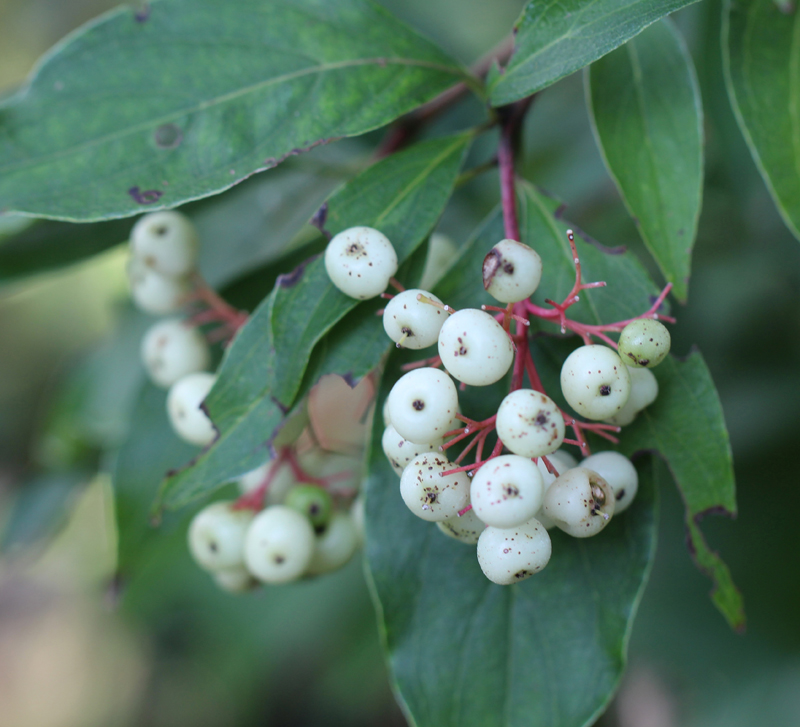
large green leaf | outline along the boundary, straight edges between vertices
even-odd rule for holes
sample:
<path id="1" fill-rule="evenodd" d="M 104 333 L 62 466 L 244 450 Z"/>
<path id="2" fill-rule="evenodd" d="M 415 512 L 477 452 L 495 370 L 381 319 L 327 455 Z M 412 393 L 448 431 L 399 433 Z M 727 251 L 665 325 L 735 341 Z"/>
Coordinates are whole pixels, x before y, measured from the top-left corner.
<path id="1" fill-rule="evenodd" d="M 673 292 L 681 301 L 687 298 L 691 256 L 701 204 L 703 167 L 701 99 L 691 57 L 680 35 L 669 21 L 655 24 L 617 50 L 605 56 L 587 69 L 587 95 L 595 136 L 611 173 L 646 245 L 667 279 L 673 283 Z"/>
<path id="2" fill-rule="evenodd" d="M 398 480 L 380 447 L 381 423 L 376 421 L 367 486 L 367 559 L 398 696 L 413 724 L 422 727 L 576 727 L 590 724 L 609 701 L 624 667 L 628 636 L 654 553 L 655 535 L 655 493 L 649 464 L 641 469 L 641 490 L 632 508 L 613 522 L 596 538 L 579 541 L 552 530 L 553 556 L 545 570 L 522 583 L 503 588 L 486 580 L 479 567 L 474 548 L 447 538 L 436 527 L 413 516 L 400 497 Z"/>
<path id="3" fill-rule="evenodd" d="M 723 55 L 728 91 L 735 114 L 753 156 L 783 219 L 795 236 L 800 238 L 800 16 L 794 7 L 788 12 L 773 0 L 747 0 L 726 5 L 723 30 Z"/>
<path id="4" fill-rule="evenodd" d="M 587 0 L 531 0 L 516 25 L 515 50 L 503 73 L 495 76 L 490 87 L 492 104 L 498 106 L 514 102 L 548 86 L 563 77 L 591 63 L 619 46 L 665 15 L 692 3 L 697 0 Z"/>
<path id="5" fill-rule="evenodd" d="M 625 430 L 621 442 L 622 450 L 627 453 L 643 450 L 656 450 L 665 458 L 685 503 L 689 548 L 697 564 L 713 581 L 712 601 L 734 629 L 744 629 L 745 621 L 742 597 L 734 585 L 728 569 L 716 553 L 710 549 L 699 528 L 700 520 L 710 514 L 736 515 L 736 499 L 731 450 L 720 401 L 705 362 L 699 352 L 694 351 L 682 362 L 670 356 L 653 371 L 659 383 L 659 395 L 656 402 L 639 414 L 635 422 Z"/>
<path id="6" fill-rule="evenodd" d="M 269 441 L 300 393 L 304 374 L 314 347 L 340 320 L 346 346 L 347 333 L 354 334 L 351 344 L 358 355 L 348 361 L 346 356 L 335 357 L 344 368 L 336 372 L 356 379 L 378 364 L 389 343 L 376 333 L 381 321 L 374 317 L 375 303 L 365 302 L 357 311 L 358 302 L 344 295 L 330 283 L 321 258 L 314 259 L 279 280 L 272 294 L 259 306 L 227 352 L 215 386 L 205 404 L 220 433 L 216 442 L 193 462 L 192 466 L 166 481 L 162 500 L 167 507 L 177 507 L 262 463 L 267 458 Z M 326 229 L 333 234 L 355 225 L 370 225 L 381 229 L 393 243 L 400 261 L 407 260 L 436 223 L 452 192 L 471 133 L 422 142 L 369 168 L 332 196 L 328 202 Z"/>
<path id="7" fill-rule="evenodd" d="M 208 0 L 154 0 L 144 16 L 127 7 L 113 12 L 67 38 L 41 63 L 28 86 L 0 105 L 0 212 L 19 211 L 55 218 L 85 220 L 131 215 L 146 208 L 170 207 L 224 190 L 258 171 L 274 167 L 287 157 L 337 138 L 360 134 L 383 125 L 423 103 L 468 75 L 455 61 L 369 0 L 240 0 L 232 4 Z"/>

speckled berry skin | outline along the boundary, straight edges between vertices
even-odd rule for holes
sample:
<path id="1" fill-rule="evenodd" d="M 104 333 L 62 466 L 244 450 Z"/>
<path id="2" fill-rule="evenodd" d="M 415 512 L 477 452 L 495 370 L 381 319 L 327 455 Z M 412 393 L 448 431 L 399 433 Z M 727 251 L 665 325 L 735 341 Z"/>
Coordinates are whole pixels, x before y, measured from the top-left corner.
<path id="1" fill-rule="evenodd" d="M 444 438 L 439 438 L 429 443 L 415 443 L 405 439 L 399 434 L 393 426 L 389 425 L 384 431 L 382 438 L 382 446 L 384 453 L 395 472 L 401 477 L 406 466 L 419 455 L 426 452 L 437 452 L 439 448 L 444 442 Z"/>
<path id="2" fill-rule="evenodd" d="M 470 490 L 470 500 L 473 510 L 480 520 L 488 525 L 503 528 L 512 527 L 524 523 L 536 514 L 542 505 L 544 490 L 543 479 L 537 467 L 530 458 L 514 455 L 502 455 L 489 460 L 476 471 L 472 479 Z"/>
<path id="3" fill-rule="evenodd" d="M 498 408 L 496 426 L 498 435 L 508 449 L 513 453 L 527 457 L 538 457 L 555 451 L 561 444 L 565 435 L 565 425 L 563 417 L 556 404 L 546 395 L 530 389 L 519 389 L 507 395 Z"/>
<path id="4" fill-rule="evenodd" d="M 545 492 L 543 511 L 561 530 L 574 537 L 582 538 L 594 536 L 606 527 L 615 511 L 615 499 L 612 487 L 594 471 L 581 467 L 577 467 L 569 470 L 554 481 Z"/>
<path id="5" fill-rule="evenodd" d="M 452 379 L 444 371 L 427 367 L 413 370 L 403 375 L 395 384 L 389 394 L 389 414 L 392 425 L 403 438 L 409 441 L 425 444 L 435 441 L 452 429 L 452 422 L 458 410 L 458 395 Z"/>
<path id="6" fill-rule="evenodd" d="M 476 545 L 482 532 L 486 526 L 478 517 L 473 510 L 469 510 L 461 516 L 456 515 L 436 523 L 437 528 L 444 534 L 451 538 L 463 543 L 470 545 Z"/>
<path id="7" fill-rule="evenodd" d="M 529 298 L 538 287 L 542 273 L 542 261 L 537 252 L 528 246 L 511 239 L 505 239 L 498 242 L 485 257 L 482 270 L 484 287 L 491 296 L 503 303 L 517 302 Z"/>
<path id="8" fill-rule="evenodd" d="M 409 289 L 394 296 L 384 309 L 383 320 L 384 329 L 389 337 L 398 347 L 417 350 L 433 345 L 437 342 L 440 330 L 448 315 L 442 308 L 416 299 L 419 294 L 441 304 L 441 300 L 428 291 L 417 289 Z"/>
<path id="9" fill-rule="evenodd" d="M 662 362 L 669 352 L 671 344 L 671 337 L 667 328 L 658 321 L 650 319 L 638 319 L 625 326 L 620 335 L 618 343 L 618 352 L 623 361 L 630 367 L 644 367 L 651 368 L 656 366 Z"/>
<path id="10" fill-rule="evenodd" d="M 615 516 L 628 508 L 632 502 L 638 490 L 638 474 L 630 459 L 615 451 L 607 451 L 594 454 L 584 459 L 580 466 L 592 470 L 608 482 L 614 492 L 615 504 Z"/>
<path id="11" fill-rule="evenodd" d="M 570 406 L 580 415 L 593 420 L 602 420 L 613 416 L 620 411 L 627 401 L 631 390 L 631 381 L 629 371 L 615 351 L 605 346 L 597 345 L 580 346 L 568 356 L 562 367 L 560 380 L 563 394 Z"/>
<path id="12" fill-rule="evenodd" d="M 504 528 L 488 527 L 482 532 L 478 542 L 477 555 L 479 564 L 485 576 L 491 581 L 500 585 L 509 585 L 522 581 L 542 570 L 548 564 L 552 551 L 551 541 L 548 532 L 539 521 L 533 518 L 526 522 L 512 528 Z"/>
<path id="13" fill-rule="evenodd" d="M 398 265 L 397 255 L 389 239 L 379 231 L 368 227 L 354 227 L 343 231 L 334 236 L 327 245 L 324 259 L 325 267 L 331 281 L 337 288 L 350 297 L 362 300 L 373 298 L 381 294 L 386 288 L 391 277 L 396 273 Z"/>
<path id="14" fill-rule="evenodd" d="M 401 497 L 411 512 L 424 520 L 434 522 L 453 517 L 469 503 L 470 479 L 464 472 L 441 476 L 442 472 L 453 469 L 458 466 L 448 460 L 444 455 L 435 453 L 426 453 L 418 456 L 406 467 L 401 478 L 400 487 Z"/>
<path id="15" fill-rule="evenodd" d="M 456 379 L 468 385 L 477 386 L 489 385 L 498 381 L 507 373 L 513 361 L 514 352 L 510 337 L 490 314 L 477 309 L 463 309 L 451 315 L 444 323 L 440 331 L 438 341 L 438 352 L 447 371 Z"/>

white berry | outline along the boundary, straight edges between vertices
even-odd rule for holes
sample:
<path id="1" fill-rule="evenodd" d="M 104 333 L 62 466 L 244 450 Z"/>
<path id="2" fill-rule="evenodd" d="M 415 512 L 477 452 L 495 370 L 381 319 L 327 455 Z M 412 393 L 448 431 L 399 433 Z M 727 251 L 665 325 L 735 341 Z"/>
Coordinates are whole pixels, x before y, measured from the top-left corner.
<path id="1" fill-rule="evenodd" d="M 440 304 L 440 300 L 430 292 L 418 289 L 409 289 L 394 296 L 388 303 L 384 310 L 383 319 L 384 328 L 390 339 L 396 343 L 398 347 L 417 350 L 433 345 L 437 342 L 440 330 L 448 315 L 441 307 L 417 299 L 418 294 Z"/>
<path id="2" fill-rule="evenodd" d="M 615 500 L 613 491 L 609 484 L 595 472 L 582 467 L 569 470 L 554 481 L 545 493 L 543 511 L 562 530 L 570 535 L 581 538 L 596 535 L 607 525 L 615 511 Z"/>
<path id="3" fill-rule="evenodd" d="M 552 550 L 550 537 L 543 525 L 535 517 L 522 524 L 511 528 L 487 527 L 481 534 L 478 542 L 477 551 L 478 562 L 485 576 L 491 581 L 500 585 L 508 585 L 522 581 L 543 569 L 549 561 Z"/>
<path id="4" fill-rule="evenodd" d="M 346 513 L 336 512 L 332 516 L 323 533 L 317 536 L 313 555 L 307 570 L 307 575 L 317 575 L 337 570 L 345 565 L 357 550 L 360 543 L 358 527 L 351 516 Z"/>
<path id="5" fill-rule="evenodd" d="M 381 294 L 386 288 L 390 279 L 397 272 L 398 262 L 396 252 L 387 237 L 377 230 L 367 227 L 353 227 L 339 233 L 331 239 L 326 249 L 324 261 L 326 270 L 332 283 L 346 295 L 361 300 L 373 298 Z"/>
<path id="6" fill-rule="evenodd" d="M 519 389 L 508 394 L 501 403 L 497 412 L 496 426 L 498 435 L 506 447 L 513 453 L 527 457 L 538 457 L 555 451 L 561 444 L 565 435 L 565 425 L 563 416 L 556 404 L 546 395 L 530 389 Z"/>
<path id="7" fill-rule="evenodd" d="M 436 452 L 443 443 L 443 439 L 439 438 L 429 443 L 415 443 L 405 439 L 390 424 L 384 431 L 382 438 L 382 446 L 384 453 L 395 472 L 401 477 L 406 466 L 420 454 L 427 452 Z"/>
<path id="8" fill-rule="evenodd" d="M 494 383 L 502 378 L 510 368 L 514 357 L 514 349 L 507 333 L 491 314 L 476 309 L 462 309 L 449 317 L 444 323 L 439 333 L 438 352 L 447 371 L 456 379 L 469 385 L 482 386 Z"/>
<path id="9" fill-rule="evenodd" d="M 180 319 L 173 318 L 161 321 L 152 326 L 144 335 L 140 350 L 141 357 L 150 378 L 156 385 L 167 388 L 187 374 L 203 371 L 210 365 L 211 360 L 209 347 L 203 334 L 196 328 L 187 325 Z"/>
<path id="10" fill-rule="evenodd" d="M 186 279 L 165 276 L 147 267 L 137 259 L 133 258 L 129 261 L 127 272 L 133 301 L 140 310 L 155 315 L 161 315 L 175 313 L 183 307 L 186 297 L 189 292 L 189 284 Z"/>
<path id="11" fill-rule="evenodd" d="M 427 444 L 441 438 L 449 430 L 458 409 L 458 395 L 452 379 L 442 370 L 431 368 L 420 368 L 408 372 L 395 383 L 389 394 L 389 413 L 392 425 L 401 436 L 408 441 Z"/>
<path id="12" fill-rule="evenodd" d="M 282 505 L 275 505 L 264 510 L 255 517 L 245 537 L 244 555 L 246 567 L 254 577 L 265 583 L 283 583 L 297 579 L 306 571 L 313 555 L 315 544 L 315 535 L 309 520 L 297 511 Z"/>
<path id="13" fill-rule="evenodd" d="M 628 425 L 634 420 L 640 411 L 654 402 L 658 395 L 658 382 L 652 371 L 647 368 L 637 368 L 627 367 L 631 380 L 631 392 L 626 403 L 619 412 L 605 421 L 620 426 Z"/>
<path id="14" fill-rule="evenodd" d="M 200 372 L 187 375 L 171 386 L 167 398 L 167 409 L 171 425 L 176 434 L 185 441 L 200 446 L 207 446 L 216 438 L 216 431 L 211 421 L 202 409 L 201 405 L 216 381 L 216 375 Z"/>
<path id="15" fill-rule="evenodd" d="M 162 211 L 146 215 L 137 222 L 131 231 L 130 244 L 132 254 L 153 270 L 165 276 L 176 277 L 186 276 L 196 267 L 198 248 L 198 235 L 192 222 L 183 214 L 173 211 Z"/>
<path id="16" fill-rule="evenodd" d="M 400 483 L 401 497 L 409 509 L 420 518 L 430 521 L 438 521 L 453 517 L 469 504 L 470 480 L 464 471 L 440 477 L 440 474 L 457 467 L 443 455 L 435 453 L 423 453 L 410 462 L 404 471 Z"/>
<path id="17" fill-rule="evenodd" d="M 526 245 L 510 239 L 505 239 L 498 242 L 486 256 L 483 262 L 483 284 L 488 293 L 497 300 L 504 303 L 517 302 L 529 298 L 538 287 L 542 273 L 542 261 L 537 252 Z"/>
<path id="18" fill-rule="evenodd" d="M 503 528 L 513 527 L 525 522 L 535 515 L 542 505 L 544 490 L 543 479 L 537 467 L 530 458 L 517 455 L 502 455 L 489 460 L 481 466 L 473 476 L 470 489 L 470 500 L 473 510 L 479 519 L 488 525 Z"/>
<path id="19" fill-rule="evenodd" d="M 233 593 L 240 593 L 248 591 L 257 585 L 257 582 L 247 570 L 244 566 L 240 567 L 217 571 L 213 573 L 214 580 L 221 589 Z"/>
<path id="20" fill-rule="evenodd" d="M 628 399 L 631 391 L 631 380 L 627 369 L 615 351 L 605 346 L 597 345 L 587 345 L 580 347 L 571 353 L 564 362 L 561 372 L 561 384 L 563 395 L 571 407 L 579 414 L 589 419 L 598 420 L 607 419 L 620 411 Z"/>
<path id="21" fill-rule="evenodd" d="M 662 362 L 669 352 L 671 344 L 671 338 L 668 330 L 660 321 L 649 319 L 637 319 L 626 325 L 620 334 L 618 345 L 618 353 L 626 364 L 634 368 L 643 367 L 653 368 Z"/>
<path id="22" fill-rule="evenodd" d="M 629 507 L 638 490 L 638 474 L 630 459 L 615 451 L 607 451 L 594 454 L 583 460 L 580 466 L 594 471 L 607 481 L 614 493 L 615 501 L 615 514 L 619 514 Z"/>
<path id="23" fill-rule="evenodd" d="M 441 521 L 436 522 L 436 526 L 441 532 L 449 537 L 466 544 L 475 545 L 486 526 L 478 517 L 475 513 L 473 508 L 460 516 L 456 515 Z"/>
<path id="24" fill-rule="evenodd" d="M 203 568 L 210 571 L 218 571 L 242 566 L 245 534 L 253 518 L 253 510 L 232 510 L 232 502 L 214 502 L 196 514 L 192 520 L 188 532 L 189 549 L 196 562 Z"/>
<path id="25" fill-rule="evenodd" d="M 557 475 L 550 472 L 541 458 L 537 461 L 537 467 L 543 479 L 545 494 L 557 477 L 577 466 L 577 462 L 573 456 L 566 451 L 560 450 L 547 455 L 547 458 L 556 470 Z M 557 526 L 555 523 L 541 508 L 535 517 L 549 530 Z"/>

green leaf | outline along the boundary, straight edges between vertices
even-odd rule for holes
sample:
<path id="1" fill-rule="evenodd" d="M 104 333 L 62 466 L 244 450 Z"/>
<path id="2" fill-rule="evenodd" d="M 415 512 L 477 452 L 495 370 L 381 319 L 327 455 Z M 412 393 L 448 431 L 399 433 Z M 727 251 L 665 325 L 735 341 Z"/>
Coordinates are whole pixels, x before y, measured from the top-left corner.
<path id="1" fill-rule="evenodd" d="M 625 665 L 628 636 L 655 551 L 655 497 L 650 464 L 640 469 L 641 489 L 631 509 L 615 520 L 596 538 L 579 541 L 552 530 L 553 556 L 544 571 L 522 583 L 503 588 L 488 581 L 479 568 L 474 547 L 453 541 L 411 513 L 400 498 L 398 482 L 380 447 L 382 424 L 376 416 L 367 487 L 366 507 L 367 559 L 397 693 L 413 725 L 424 727 L 567 727 L 591 724 L 610 700 Z M 383 386 L 385 396 L 391 383 Z"/>
<path id="2" fill-rule="evenodd" d="M 596 0 L 590 3 L 583 0 L 531 0 L 516 23 L 515 50 L 503 73 L 499 75 L 490 87 L 491 101 L 494 106 L 505 105 L 525 97 L 548 86 L 565 76 L 589 64 L 618 47 L 656 21 L 674 11 L 692 3 L 697 0 Z"/>
<path id="3" fill-rule="evenodd" d="M 15 211 L 62 219 L 94 220 L 135 214 L 145 208 L 171 207 L 227 189 L 255 172 L 274 167 L 289 156 L 342 137 L 357 135 L 382 126 L 425 102 L 453 84 L 469 78 L 457 62 L 369 0 L 246 0 L 221 4 L 215 0 L 155 0 L 144 17 L 122 7 L 70 36 L 43 60 L 27 87 L 0 105 L 0 212 Z"/>
<path id="4" fill-rule="evenodd" d="M 728 92 L 739 125 L 782 218 L 794 235 L 800 239 L 800 16 L 794 8 L 782 10 L 774 0 L 747 0 L 746 2 L 728 3 L 723 20 L 723 56 Z"/>
<path id="5" fill-rule="evenodd" d="M 336 372 L 356 379 L 378 364 L 389 343 L 377 330 L 383 326 L 375 315 L 376 302 L 359 303 L 345 296 L 329 282 L 322 259 L 317 257 L 279 280 L 272 294 L 258 307 L 227 352 L 216 383 L 205 404 L 220 434 L 216 442 L 189 467 L 166 481 L 162 494 L 163 504 L 169 508 L 177 508 L 266 461 L 270 439 L 298 397 L 312 351 L 327 333 L 340 321 L 343 329 L 353 327 L 352 347 L 363 354 L 349 363 L 346 356 L 337 357 L 343 367 Z M 357 224 L 380 228 L 391 240 L 401 262 L 407 260 L 431 231 L 451 195 L 471 134 L 461 135 L 423 142 L 374 165 L 335 193 L 327 202 L 327 230 L 333 234 Z M 368 339 L 379 345 L 365 345 Z"/>
<path id="6" fill-rule="evenodd" d="M 626 455 L 641 450 L 657 450 L 666 460 L 686 506 L 686 519 L 690 550 L 699 568 L 708 574 L 714 584 L 712 599 L 732 628 L 743 630 L 745 619 L 742 597 L 734 585 L 727 567 L 706 543 L 699 528 L 701 519 L 710 514 L 736 515 L 736 495 L 730 444 L 719 399 L 709 372 L 700 353 L 694 350 L 683 362 L 671 356 L 653 370 L 659 384 L 659 395 L 656 402 L 640 413 L 634 423 L 622 431 L 621 448 Z"/>
<path id="7" fill-rule="evenodd" d="M 703 117 L 700 95 L 692 60 L 680 35 L 669 21 L 655 24 L 617 50 L 607 55 L 587 69 L 587 101 L 591 114 L 595 136 L 608 168 L 645 243 L 668 281 L 673 283 L 673 292 L 681 301 L 687 298 L 691 258 L 701 204 L 703 173 L 702 126 Z"/>

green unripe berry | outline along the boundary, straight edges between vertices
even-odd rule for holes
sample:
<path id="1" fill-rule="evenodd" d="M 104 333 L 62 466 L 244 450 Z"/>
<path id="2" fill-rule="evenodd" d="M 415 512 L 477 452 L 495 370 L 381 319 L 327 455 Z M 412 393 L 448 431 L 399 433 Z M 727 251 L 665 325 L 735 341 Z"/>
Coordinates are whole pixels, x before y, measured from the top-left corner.
<path id="1" fill-rule="evenodd" d="M 671 343 L 671 337 L 666 327 L 658 321 L 647 319 L 638 319 L 626 325 L 620 335 L 618 346 L 618 354 L 629 367 L 643 367 L 652 368 L 662 362 L 669 352 Z"/>
<path id="2" fill-rule="evenodd" d="M 331 495 L 320 486 L 308 484 L 299 484 L 289 490 L 284 505 L 306 516 L 316 530 L 323 528 L 329 523 L 333 506 Z"/>

